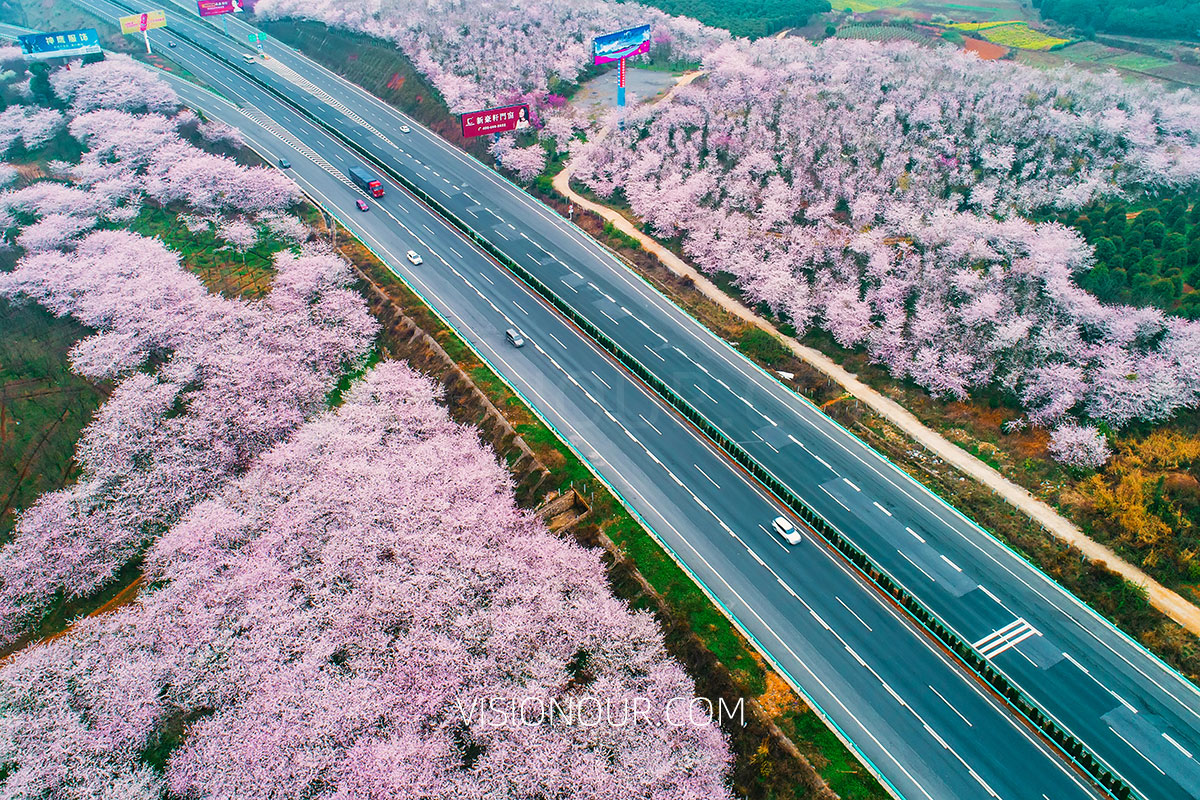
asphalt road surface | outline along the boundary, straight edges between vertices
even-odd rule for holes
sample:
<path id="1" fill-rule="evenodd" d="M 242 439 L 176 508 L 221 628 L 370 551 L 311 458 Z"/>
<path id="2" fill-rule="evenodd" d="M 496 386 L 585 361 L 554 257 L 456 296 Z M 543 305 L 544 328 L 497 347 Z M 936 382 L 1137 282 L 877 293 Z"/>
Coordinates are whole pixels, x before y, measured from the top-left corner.
<path id="1" fill-rule="evenodd" d="M 169 18 L 180 32 L 233 62 L 216 61 L 166 30 L 150 34 L 157 47 L 176 38 L 172 56 L 246 110 L 229 108 L 204 93 L 185 89 L 189 102 L 219 103 L 211 113 L 245 130 L 264 149 L 290 158 L 296 178 L 330 210 L 338 213 L 475 346 L 638 512 L 799 688 L 809 695 L 899 795 L 907 797 L 1087 797 L 1092 791 L 986 693 L 817 541 L 788 548 L 766 530 L 778 507 L 746 477 L 532 294 L 394 184 L 367 215 L 352 210 L 357 191 L 342 176 L 357 160 L 345 147 L 244 78 L 248 70 L 418 184 L 546 282 L 743 446 L 931 608 L 1147 798 L 1200 797 L 1200 692 L 1042 575 L 669 303 L 583 234 L 499 177 L 402 115 L 283 46 L 268 41 L 269 62 L 238 64 L 246 47 L 170 5 Z M 512 326 L 526 332 L 531 344 L 516 351 L 503 343 L 503 329 Z M 100 0 L 78 0 L 109 17 L 128 12 Z M 415 271 L 400 255 L 412 246 L 427 262 Z M 233 19 L 231 36 L 250 30 Z"/>

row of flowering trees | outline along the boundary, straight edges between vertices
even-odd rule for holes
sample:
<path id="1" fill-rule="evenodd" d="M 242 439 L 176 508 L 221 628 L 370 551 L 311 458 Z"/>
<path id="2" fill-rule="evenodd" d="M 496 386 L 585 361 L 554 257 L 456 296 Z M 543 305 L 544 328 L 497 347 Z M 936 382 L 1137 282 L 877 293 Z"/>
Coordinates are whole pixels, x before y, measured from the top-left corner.
<path id="1" fill-rule="evenodd" d="M 44 137 L 21 132 L 23 152 L 34 151 L 64 128 L 85 149 L 77 162 L 52 162 L 48 167 L 59 180 L 42 180 L 0 193 L 0 228 L 25 253 L 12 271 L 0 275 L 0 296 L 12 302 L 36 301 L 58 316 L 71 316 L 95 332 L 71 350 L 72 368 L 89 379 L 116 381 L 113 395 L 84 433 L 76 454 L 82 476 L 73 486 L 44 496 L 18 518 L 12 539 L 0 552 L 0 643 L 11 644 L 33 631 L 54 602 L 87 597 L 106 584 L 184 511 L 315 412 L 343 372 L 366 355 L 375 328 L 357 296 L 347 289 L 351 275 L 343 262 L 318 250 L 281 254 L 275 261 L 280 275 L 263 303 L 248 303 L 210 294 L 161 241 L 114 229 L 136 216 L 147 197 L 161 204 L 180 202 L 213 216 L 232 209 L 269 216 L 278 228 L 286 208 L 299 197 L 295 184 L 268 169 L 245 167 L 192 146 L 179 131 L 197 122 L 193 114 L 174 116 L 179 100 L 163 82 L 125 57 L 51 73 L 50 84 L 67 112 L 21 104 L 3 112 L 18 120 L 54 119 L 54 132 Z"/>
<path id="2" fill-rule="evenodd" d="M 791 39 L 726 43 L 705 60 L 707 78 L 679 91 L 668 105 L 633 112 L 624 127 L 577 150 L 576 175 L 605 196 L 619 191 L 660 236 L 680 238 L 684 251 L 705 271 L 729 273 L 752 302 L 765 302 L 802 332 L 813 325 L 826 329 L 845 347 L 862 347 L 896 376 L 910 379 L 937 394 L 962 398 L 975 388 L 998 385 L 1015 395 L 1034 425 L 1052 426 L 1083 418 L 1117 427 L 1136 419 L 1156 421 L 1200 402 L 1200 326 L 1151 309 L 1105 306 L 1077 286 L 1075 278 L 1092 265 L 1092 251 L 1074 231 L 1057 224 L 1032 224 L 1022 217 L 1052 207 L 1072 207 L 1094 198 L 1194 185 L 1200 177 L 1200 103 L 1192 92 L 1158 93 L 1108 77 L 1069 71 L 1043 72 L 946 50 L 835 40 L 817 46 Z M 1094 427 L 1083 428 L 1093 440 L 1089 458 L 1066 459 L 1083 465 L 1105 451 Z M 1081 430 L 1071 429 L 1059 438 L 1079 441 Z"/>
<path id="3" fill-rule="evenodd" d="M 297 244 L 275 255 L 272 289 L 259 301 L 210 293 L 165 243 L 120 228 L 144 201 L 173 206 L 189 229 L 208 230 L 216 219 L 231 245 L 249 246 L 258 224 L 300 242 L 308 232 L 285 209 L 297 196 L 290 181 L 196 149 L 179 134 L 193 128 L 204 141 L 237 142 L 235 134 L 183 112 L 139 66 L 92 64 L 50 77 L 67 110 L 55 121 L 85 148 L 79 160 L 50 164 L 55 177 L 0 193 L 0 212 L 8 241 L 22 250 L 13 271 L 0 273 L 0 299 L 38 304 L 93 331 L 69 353 L 76 372 L 114 387 L 77 444 L 78 481 L 24 508 L 0 554 L 0 645 L 12 646 L 34 631 L 53 603 L 92 596 L 134 560 L 142 560 L 143 580 L 135 603 L 79 622 L 66 635 L 18 649 L 0 668 L 0 798 L 327 797 L 727 797 L 728 748 L 716 725 L 687 711 L 695 687 L 665 651 L 653 618 L 632 612 L 609 593 L 598 556 L 553 537 L 533 515 L 516 509 L 509 475 L 473 430 L 451 422 L 431 383 L 401 364 L 385 363 L 367 373 L 331 412 L 326 401 L 342 376 L 363 366 L 377 330 L 343 260 L 319 244 Z M 114 74 L 145 95 L 139 104 L 111 88 Z M 550 707 L 579 711 L 575 717 L 543 716 Z"/>
<path id="4" fill-rule="evenodd" d="M 82 623 L 71 635 L 37 647 L 0 668 L 0 797 L 88 798 L 114 793 L 133 798 L 409 797 L 722 798 L 729 753 L 718 730 L 708 721 L 665 710 L 694 691 L 689 679 L 665 653 L 652 617 L 633 613 L 608 593 L 598 557 L 550 535 L 530 514 L 515 509 L 508 475 L 473 431 L 451 422 L 428 381 L 400 364 L 384 363 L 351 389 L 342 408 L 319 416 L 257 461 L 247 474 L 191 508 L 150 550 L 145 565 L 148 589 L 133 606 Z M 172 726 L 187 733 L 159 771 L 137 756 L 156 749 Z M 582 708 L 549 722 L 551 701 L 560 709 Z"/>
<path id="5" fill-rule="evenodd" d="M 72 367 L 87 378 L 117 380 L 115 391 L 85 431 L 75 453 L 82 474 L 74 485 L 43 496 L 17 519 L 13 539 L 0 550 L 0 642 L 12 642 L 35 626 L 55 598 L 87 598 L 105 584 L 186 510 L 317 411 L 343 372 L 366 354 L 376 329 L 357 294 L 345 288 L 351 276 L 344 262 L 326 253 L 280 254 L 273 289 L 261 304 L 210 294 L 161 242 L 124 231 L 96 231 L 79 240 L 71 251 L 48 250 L 23 257 L 14 271 L 0 276 L 0 297 L 36 301 L 57 315 L 73 317 L 96 332 L 71 350 Z"/>

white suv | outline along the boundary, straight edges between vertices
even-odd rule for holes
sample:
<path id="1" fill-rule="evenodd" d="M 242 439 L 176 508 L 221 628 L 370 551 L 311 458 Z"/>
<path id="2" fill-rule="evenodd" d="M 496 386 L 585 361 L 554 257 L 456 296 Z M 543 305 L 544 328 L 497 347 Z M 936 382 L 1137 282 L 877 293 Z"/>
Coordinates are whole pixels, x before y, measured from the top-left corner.
<path id="1" fill-rule="evenodd" d="M 406 253 L 406 257 L 409 262 L 414 265 L 419 265 L 423 263 L 421 258 L 416 252 L 412 250 L 408 250 Z"/>
<path id="2" fill-rule="evenodd" d="M 782 516 L 775 518 L 772 522 L 772 527 L 776 533 L 788 543 L 792 545 L 797 545 L 801 543 L 802 539 L 799 532 L 791 521 Z"/>

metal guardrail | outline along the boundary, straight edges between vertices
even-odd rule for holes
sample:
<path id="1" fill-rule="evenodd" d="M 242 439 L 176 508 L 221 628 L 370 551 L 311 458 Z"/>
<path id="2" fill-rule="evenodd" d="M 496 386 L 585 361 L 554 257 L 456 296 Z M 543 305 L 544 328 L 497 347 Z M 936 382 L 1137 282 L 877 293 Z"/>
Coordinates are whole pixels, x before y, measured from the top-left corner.
<path id="1" fill-rule="evenodd" d="M 623 348 L 572 307 L 540 279 L 493 244 L 433 196 L 323 120 L 235 63 L 175 30 L 175 35 L 239 71 L 263 90 L 322 129 L 413 194 L 516 276 L 653 390 L 803 520 L 813 530 L 848 560 L 861 574 L 895 602 L 1066 756 L 1115 800 L 1132 800 L 1138 796 L 1131 786 L 1001 672 L 993 668 L 985 657 L 827 520 L 745 450 Z"/>

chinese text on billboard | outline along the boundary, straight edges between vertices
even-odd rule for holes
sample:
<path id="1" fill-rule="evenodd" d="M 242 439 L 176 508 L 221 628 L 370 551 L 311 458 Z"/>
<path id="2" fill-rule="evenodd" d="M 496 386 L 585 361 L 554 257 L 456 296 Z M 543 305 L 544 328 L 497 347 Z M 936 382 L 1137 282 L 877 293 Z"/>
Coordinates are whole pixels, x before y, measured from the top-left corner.
<path id="1" fill-rule="evenodd" d="M 121 32 L 126 35 L 164 27 L 166 23 L 165 10 L 154 10 L 148 12 L 119 17 Z"/>
<path id="2" fill-rule="evenodd" d="M 19 44 L 23 54 L 28 59 L 38 60 L 61 57 L 72 57 L 91 54 L 96 54 L 101 52 L 98 34 L 94 28 L 58 32 L 23 35 L 18 37 Z"/>
<path id="3" fill-rule="evenodd" d="M 504 132 L 529 127 L 529 110 L 526 104 L 515 105 L 465 113 L 461 115 L 461 124 L 463 137 L 469 137 Z"/>
<path id="4" fill-rule="evenodd" d="M 200 17 L 202 17 L 241 12 L 243 9 L 242 0 L 197 0 L 197 5 Z"/>

